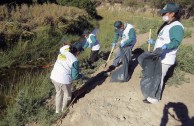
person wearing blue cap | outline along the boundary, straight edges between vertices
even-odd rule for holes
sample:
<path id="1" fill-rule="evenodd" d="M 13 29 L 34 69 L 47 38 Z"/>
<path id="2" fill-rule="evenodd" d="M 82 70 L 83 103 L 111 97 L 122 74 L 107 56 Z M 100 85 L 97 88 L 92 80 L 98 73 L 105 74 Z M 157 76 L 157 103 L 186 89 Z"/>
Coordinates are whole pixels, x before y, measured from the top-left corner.
<path id="1" fill-rule="evenodd" d="M 156 41 L 152 40 L 154 39 L 149 39 L 148 42 L 149 43 L 153 45 L 154 45 L 154 50 L 157 48 L 162 48 L 163 52 L 161 56 L 162 72 L 160 86 L 159 88 L 162 90 L 163 88 L 163 81 L 169 68 L 175 63 L 176 56 L 178 49 L 178 48 L 181 43 L 184 36 L 184 28 L 182 24 L 180 22 L 180 13 L 179 6 L 173 2 L 166 4 L 163 9 L 160 10 L 161 15 L 164 22 L 159 29 L 157 33 L 158 35 Z M 159 102 L 160 99 L 158 99 L 151 97 L 149 97 L 144 100 L 143 101 L 147 103 L 155 103 Z"/>
<path id="2" fill-rule="evenodd" d="M 85 43 L 83 47 L 83 49 L 86 49 L 87 47 L 91 48 L 90 59 L 89 57 L 88 63 L 91 67 L 96 60 L 97 60 L 100 47 L 100 44 L 98 40 L 95 35 L 95 34 L 90 33 L 88 30 L 85 30 L 83 33 L 84 38 L 86 39 Z"/>
<path id="3" fill-rule="evenodd" d="M 118 42 L 119 37 L 123 38 L 122 39 L 119 46 L 121 47 L 119 48 L 127 48 L 131 50 L 132 50 L 132 49 L 136 42 L 136 33 L 134 28 L 131 24 L 120 22 L 122 21 L 116 21 L 114 24 L 115 29 L 116 27 L 115 31 L 114 40 L 112 43 L 112 47 L 115 47 L 117 42 Z M 113 62 L 113 66 L 112 64 L 111 67 L 115 67 L 113 69 L 119 65 L 121 59 L 119 58 L 121 58 L 120 54 L 121 56 L 120 49 L 117 53 L 117 54 Z"/>
<path id="4" fill-rule="evenodd" d="M 71 98 L 71 94 L 72 81 L 75 80 L 82 78 L 83 78 L 83 75 L 79 73 L 79 62 L 76 57 L 77 56 L 79 55 L 82 50 L 83 52 L 82 44 L 78 42 L 77 42 L 72 45 L 65 45 L 61 48 L 60 49 L 60 54 L 59 54 L 52 70 L 50 78 L 55 87 L 56 92 L 55 101 L 56 109 L 56 113 L 58 113 L 64 110 L 68 103 L 70 102 Z"/>

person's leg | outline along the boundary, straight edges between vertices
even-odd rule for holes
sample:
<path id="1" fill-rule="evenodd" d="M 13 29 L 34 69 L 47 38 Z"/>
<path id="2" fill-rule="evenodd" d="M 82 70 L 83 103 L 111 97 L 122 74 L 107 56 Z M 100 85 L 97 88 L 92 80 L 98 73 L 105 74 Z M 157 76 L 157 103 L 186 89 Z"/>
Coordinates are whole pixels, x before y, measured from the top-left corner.
<path id="1" fill-rule="evenodd" d="M 93 51 L 91 50 L 89 61 L 91 66 L 96 60 L 98 55 L 99 50 L 95 50 Z"/>
<path id="2" fill-rule="evenodd" d="M 62 111 L 63 112 L 65 108 L 66 108 L 68 104 L 71 100 L 72 93 L 71 90 L 72 84 L 65 84 L 62 86 L 63 94 L 64 92 L 63 97 Z"/>
<path id="3" fill-rule="evenodd" d="M 163 64 L 162 65 L 162 73 L 160 87 L 162 91 L 164 78 L 165 77 L 167 72 L 171 65 Z M 155 103 L 159 102 L 159 100 L 154 98 L 148 97 L 147 100 L 151 103 Z"/>
<path id="4" fill-rule="evenodd" d="M 62 101 L 63 93 L 62 88 L 62 84 L 55 82 L 57 81 L 51 80 L 55 87 L 56 93 L 55 98 L 56 112 L 57 113 L 59 113 L 61 110 Z"/>
<path id="5" fill-rule="evenodd" d="M 119 49 L 115 58 L 113 62 L 113 66 L 117 67 L 120 61 L 120 57 L 121 53 L 120 54 L 120 49 Z"/>
<path id="6" fill-rule="evenodd" d="M 161 90 L 163 89 L 164 80 L 164 76 L 165 78 L 167 71 L 168 73 L 168 70 L 171 66 L 172 65 L 162 64 L 162 74 L 160 86 Z"/>

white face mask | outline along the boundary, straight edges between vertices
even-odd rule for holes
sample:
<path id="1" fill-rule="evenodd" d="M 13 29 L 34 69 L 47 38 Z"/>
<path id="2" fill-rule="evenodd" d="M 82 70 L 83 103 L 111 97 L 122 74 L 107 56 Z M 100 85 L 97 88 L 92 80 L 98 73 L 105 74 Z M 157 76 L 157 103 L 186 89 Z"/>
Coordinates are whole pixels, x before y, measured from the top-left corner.
<path id="1" fill-rule="evenodd" d="M 169 17 L 167 16 L 163 16 L 162 18 L 164 22 L 165 22 L 169 21 Z"/>

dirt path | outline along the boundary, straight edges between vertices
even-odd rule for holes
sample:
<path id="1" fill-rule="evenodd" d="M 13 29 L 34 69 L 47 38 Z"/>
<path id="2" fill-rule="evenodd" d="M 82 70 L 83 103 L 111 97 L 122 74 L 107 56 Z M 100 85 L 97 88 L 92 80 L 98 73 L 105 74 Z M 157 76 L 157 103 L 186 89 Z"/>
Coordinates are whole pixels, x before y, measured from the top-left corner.
<path id="1" fill-rule="evenodd" d="M 193 75 L 188 75 L 190 78 L 190 83 L 186 83 L 177 87 L 173 86 L 165 86 L 165 88 L 162 99 L 159 103 L 155 104 L 146 104 L 141 101 L 144 99 L 140 89 L 140 77 L 139 79 L 141 69 L 138 64 L 129 82 L 123 83 L 110 83 L 110 77 L 104 78 L 98 74 L 105 70 L 102 66 L 95 74 L 99 76 L 99 79 L 96 80 L 96 84 L 90 83 L 96 85 L 91 89 L 74 104 L 73 105 L 66 116 L 62 121 L 61 126 L 167 126 L 172 126 L 184 124 L 194 126 L 194 84 L 193 86 L 194 79 Z M 143 34 L 138 36 L 138 42 L 136 46 L 140 45 L 144 42 L 148 35 L 147 34 Z"/>

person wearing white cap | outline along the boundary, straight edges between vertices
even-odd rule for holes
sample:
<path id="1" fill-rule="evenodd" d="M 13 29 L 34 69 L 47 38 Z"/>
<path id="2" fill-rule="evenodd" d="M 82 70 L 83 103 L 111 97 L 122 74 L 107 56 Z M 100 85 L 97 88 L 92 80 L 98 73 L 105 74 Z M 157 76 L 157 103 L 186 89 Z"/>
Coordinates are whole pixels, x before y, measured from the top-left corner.
<path id="1" fill-rule="evenodd" d="M 174 65 L 178 48 L 181 43 L 184 36 L 184 28 L 182 24 L 180 22 L 180 13 L 179 6 L 176 4 L 172 2 L 173 3 L 167 3 L 164 7 L 164 8 L 160 10 L 161 15 L 164 22 L 162 26 L 160 27 L 158 31 L 158 35 L 156 41 L 152 40 L 154 39 L 149 39 L 148 42 L 149 43 L 153 45 L 154 45 L 154 50 L 157 48 L 162 48 L 163 52 L 161 56 L 162 72 L 160 85 L 159 89 L 160 88 L 162 91 L 164 82 L 163 81 L 169 68 L 173 65 Z M 143 102 L 148 103 L 155 103 L 159 102 L 160 99 L 157 99 L 153 97 L 149 97 L 145 99 L 144 98 Z"/>
<path id="2" fill-rule="evenodd" d="M 83 51 L 82 45 L 79 43 L 75 43 L 72 45 L 65 45 L 61 48 L 60 49 L 60 53 L 57 58 L 56 62 L 55 62 L 53 70 L 52 70 L 50 78 L 55 87 L 56 92 L 55 101 L 56 109 L 56 113 L 58 113 L 62 111 L 64 111 L 65 107 L 67 106 L 71 99 L 71 94 L 72 81 L 75 80 L 82 78 L 83 78 L 83 75 L 79 73 L 79 62 L 76 57 L 77 56 L 78 56 L 81 51 Z"/>

